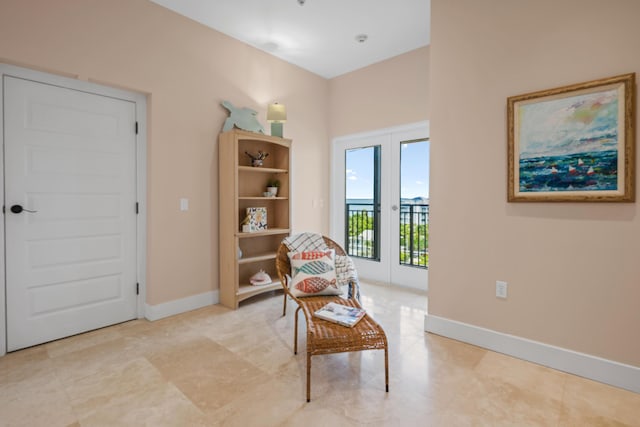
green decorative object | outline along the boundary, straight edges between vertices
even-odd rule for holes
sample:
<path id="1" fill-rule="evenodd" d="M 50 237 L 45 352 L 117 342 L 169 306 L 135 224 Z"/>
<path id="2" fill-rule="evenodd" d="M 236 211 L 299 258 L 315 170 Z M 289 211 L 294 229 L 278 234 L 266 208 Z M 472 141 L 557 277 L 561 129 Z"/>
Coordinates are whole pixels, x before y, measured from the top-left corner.
<path id="1" fill-rule="evenodd" d="M 237 108 L 231 102 L 224 100 L 221 105 L 229 111 L 229 116 L 225 121 L 223 128 L 223 132 L 231 130 L 234 126 L 243 130 L 264 134 L 264 128 L 257 119 L 257 111 L 247 108 Z"/>
<path id="2" fill-rule="evenodd" d="M 271 135 L 274 136 L 283 137 L 283 123 L 279 123 L 273 122 L 271 124 Z"/>

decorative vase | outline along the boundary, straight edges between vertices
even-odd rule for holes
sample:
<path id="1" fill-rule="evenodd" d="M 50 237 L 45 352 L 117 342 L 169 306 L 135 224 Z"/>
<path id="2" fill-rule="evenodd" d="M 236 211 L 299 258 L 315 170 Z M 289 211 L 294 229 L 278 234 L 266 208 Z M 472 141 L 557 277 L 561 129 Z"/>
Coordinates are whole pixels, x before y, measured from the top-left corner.
<path id="1" fill-rule="evenodd" d="M 273 197 L 277 196 L 278 190 L 279 187 L 267 187 L 267 190 L 270 194 Z"/>

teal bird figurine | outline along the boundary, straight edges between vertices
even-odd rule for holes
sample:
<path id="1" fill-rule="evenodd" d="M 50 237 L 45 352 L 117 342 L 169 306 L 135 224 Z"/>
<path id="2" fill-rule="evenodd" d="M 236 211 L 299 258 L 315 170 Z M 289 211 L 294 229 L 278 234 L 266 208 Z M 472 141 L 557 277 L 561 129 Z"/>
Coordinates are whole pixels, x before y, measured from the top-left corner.
<path id="1" fill-rule="evenodd" d="M 236 108 L 231 102 L 224 100 L 221 105 L 229 111 L 229 116 L 225 121 L 223 128 L 223 132 L 230 130 L 235 126 L 240 129 L 263 134 L 265 133 L 263 127 L 257 119 L 257 111 L 247 108 Z"/>

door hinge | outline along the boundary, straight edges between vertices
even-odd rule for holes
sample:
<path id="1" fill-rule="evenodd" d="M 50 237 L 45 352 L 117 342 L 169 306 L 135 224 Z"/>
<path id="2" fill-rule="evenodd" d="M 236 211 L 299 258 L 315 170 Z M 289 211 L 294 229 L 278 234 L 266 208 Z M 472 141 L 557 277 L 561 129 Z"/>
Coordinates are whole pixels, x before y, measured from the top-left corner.
<path id="1" fill-rule="evenodd" d="M 139 125 L 137 121 L 135 123 L 135 134 L 138 134 L 139 132 Z"/>
<path id="2" fill-rule="evenodd" d="M 139 204 L 140 203 L 136 202 L 135 207 L 135 213 L 138 214 L 139 214 Z"/>
<path id="3" fill-rule="evenodd" d="M 136 295 L 139 295 L 139 283 L 136 283 Z"/>

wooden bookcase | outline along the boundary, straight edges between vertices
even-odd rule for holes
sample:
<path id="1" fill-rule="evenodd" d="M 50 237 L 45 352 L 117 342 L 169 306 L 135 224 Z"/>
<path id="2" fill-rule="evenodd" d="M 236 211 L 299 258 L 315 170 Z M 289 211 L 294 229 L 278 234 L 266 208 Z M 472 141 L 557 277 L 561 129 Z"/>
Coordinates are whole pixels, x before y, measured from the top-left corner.
<path id="1" fill-rule="evenodd" d="M 235 129 L 219 134 L 219 254 L 220 260 L 219 285 L 220 304 L 237 310 L 239 302 L 259 294 L 281 288 L 275 268 L 276 251 L 282 239 L 290 234 L 290 157 L 291 140 Z M 242 224 L 248 207 L 264 207 L 267 211 L 267 229 L 256 232 L 242 232 Z M 268 273 L 273 283 L 254 287 L 249 281 L 250 277 L 261 269 Z M 263 197 L 269 179 L 276 179 L 281 181 L 277 197 Z M 251 167 L 251 158 L 244 153 L 256 154 L 259 150 L 269 154 L 260 167 Z M 242 253 L 241 257 L 238 248 Z"/>

